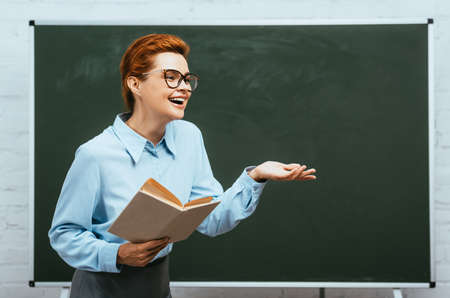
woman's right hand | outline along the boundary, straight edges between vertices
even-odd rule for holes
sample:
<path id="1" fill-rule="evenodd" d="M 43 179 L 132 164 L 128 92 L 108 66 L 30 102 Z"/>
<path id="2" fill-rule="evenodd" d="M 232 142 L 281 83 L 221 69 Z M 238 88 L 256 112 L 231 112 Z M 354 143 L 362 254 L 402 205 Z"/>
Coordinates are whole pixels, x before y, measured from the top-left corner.
<path id="1" fill-rule="evenodd" d="M 147 242 L 139 243 L 130 243 L 130 242 L 122 244 L 119 248 L 117 256 L 117 264 L 123 264 L 131 266 L 139 267 L 143 267 L 147 265 L 157 254 L 161 250 L 166 247 L 169 242 L 169 238 L 162 238 L 164 239 L 152 240 Z"/>

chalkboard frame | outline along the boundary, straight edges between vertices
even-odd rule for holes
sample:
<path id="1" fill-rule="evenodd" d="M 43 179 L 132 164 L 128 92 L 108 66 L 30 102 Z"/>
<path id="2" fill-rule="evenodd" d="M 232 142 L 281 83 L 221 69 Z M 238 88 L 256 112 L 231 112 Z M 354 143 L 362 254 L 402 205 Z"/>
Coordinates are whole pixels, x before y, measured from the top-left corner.
<path id="1" fill-rule="evenodd" d="M 28 230 L 29 234 L 29 259 L 28 274 L 30 287 L 70 287 L 71 282 L 43 282 L 35 281 L 34 274 L 34 211 L 35 195 L 34 191 L 35 167 L 35 107 L 35 85 L 34 29 L 36 25 L 149 25 L 213 25 L 224 26 L 239 25 L 244 26 L 263 25 L 267 26 L 274 25 L 367 25 L 394 24 L 428 24 L 428 119 L 429 181 L 430 255 L 430 269 L 431 283 L 351 282 L 175 282 L 170 282 L 171 287 L 279 287 L 308 288 L 312 287 L 329 288 L 430 288 L 435 287 L 434 242 L 434 192 L 433 188 L 434 182 L 434 136 L 435 132 L 434 125 L 435 121 L 434 112 L 434 62 L 433 19 L 419 18 L 379 19 L 327 19 L 305 20 L 292 19 L 254 20 L 215 20 L 199 19 L 181 20 L 178 24 L 164 19 L 147 21 L 123 20 L 118 21 L 104 20 L 45 20 L 29 20 L 29 39 L 30 43 L 29 54 L 30 77 L 29 86 L 29 188 Z"/>

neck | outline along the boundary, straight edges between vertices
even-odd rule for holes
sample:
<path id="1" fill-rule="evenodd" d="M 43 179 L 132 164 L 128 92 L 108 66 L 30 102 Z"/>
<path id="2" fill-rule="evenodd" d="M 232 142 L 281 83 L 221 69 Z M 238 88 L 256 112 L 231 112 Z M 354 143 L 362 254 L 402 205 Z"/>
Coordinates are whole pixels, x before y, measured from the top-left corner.
<path id="1" fill-rule="evenodd" d="M 168 122 L 153 116 L 145 113 L 139 112 L 135 110 L 130 118 L 126 122 L 127 125 L 136 132 L 151 142 L 152 142 L 154 146 L 159 143 L 163 136 L 165 132 L 165 128 Z"/>

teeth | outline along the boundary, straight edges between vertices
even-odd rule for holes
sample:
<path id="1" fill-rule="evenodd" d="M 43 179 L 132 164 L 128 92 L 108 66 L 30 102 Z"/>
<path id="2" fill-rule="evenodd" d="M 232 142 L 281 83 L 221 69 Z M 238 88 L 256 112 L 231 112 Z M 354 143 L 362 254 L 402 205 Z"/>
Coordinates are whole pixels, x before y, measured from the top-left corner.
<path id="1" fill-rule="evenodd" d="M 172 97 L 174 98 L 169 98 L 170 101 L 184 102 L 184 98 L 182 97 Z"/>
<path id="2" fill-rule="evenodd" d="M 179 103 L 183 103 L 185 99 L 183 98 L 169 98 L 170 101 Z"/>

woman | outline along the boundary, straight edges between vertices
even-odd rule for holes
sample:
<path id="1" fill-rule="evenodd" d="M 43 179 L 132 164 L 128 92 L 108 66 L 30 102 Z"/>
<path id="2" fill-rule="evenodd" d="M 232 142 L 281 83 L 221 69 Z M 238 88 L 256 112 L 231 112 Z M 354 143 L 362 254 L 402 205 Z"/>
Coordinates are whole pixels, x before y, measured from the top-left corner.
<path id="1" fill-rule="evenodd" d="M 190 200 L 201 197 L 211 196 L 223 200 L 196 230 L 211 237 L 231 230 L 243 219 L 251 215 L 257 206 L 260 195 L 267 180 L 315 180 L 314 169 L 306 170 L 306 166 L 268 161 L 254 167 L 247 167 L 233 185 L 224 192 L 221 185 L 213 176 L 200 131 L 194 124 L 183 120 L 184 111 L 192 93 L 198 85 L 198 76 L 189 72 L 187 60 L 189 46 L 178 37 L 166 34 L 150 34 L 134 41 L 123 55 L 120 67 L 122 78 L 122 94 L 130 112 L 117 115 L 114 123 L 100 134 L 79 147 L 63 185 L 49 233 L 50 243 L 65 262 L 76 268 L 72 282 L 71 297 L 171 297 L 169 286 L 168 257 L 173 245 L 168 239 L 157 239 L 142 243 L 130 243 L 108 232 L 108 228 L 128 202 L 148 178 L 153 177 L 166 187 L 185 203 Z"/>

